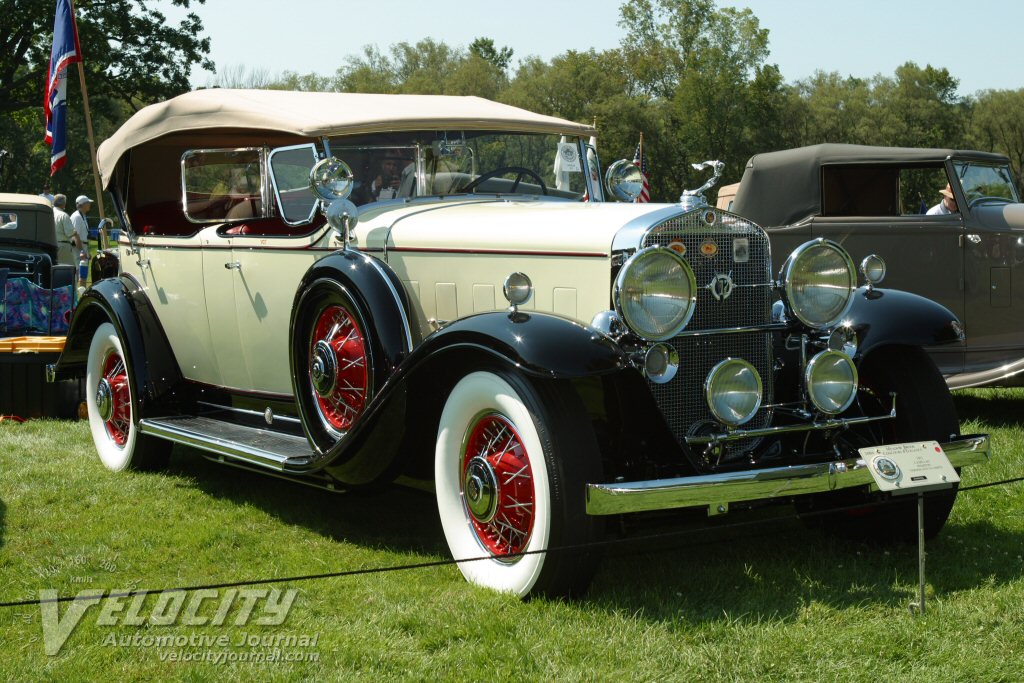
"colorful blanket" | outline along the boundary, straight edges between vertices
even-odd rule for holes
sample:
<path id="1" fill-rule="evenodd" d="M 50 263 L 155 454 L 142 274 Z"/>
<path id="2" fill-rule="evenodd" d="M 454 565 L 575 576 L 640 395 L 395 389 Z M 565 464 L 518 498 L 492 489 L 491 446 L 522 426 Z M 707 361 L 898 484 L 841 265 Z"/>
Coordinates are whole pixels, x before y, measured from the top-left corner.
<path id="1" fill-rule="evenodd" d="M 67 332 L 73 306 L 73 286 L 69 285 L 52 290 L 41 287 L 24 277 L 8 278 L 6 272 L 0 271 L 0 291 L 4 292 L 0 305 L 0 334 L 5 336 L 34 334 L 53 335 Z"/>

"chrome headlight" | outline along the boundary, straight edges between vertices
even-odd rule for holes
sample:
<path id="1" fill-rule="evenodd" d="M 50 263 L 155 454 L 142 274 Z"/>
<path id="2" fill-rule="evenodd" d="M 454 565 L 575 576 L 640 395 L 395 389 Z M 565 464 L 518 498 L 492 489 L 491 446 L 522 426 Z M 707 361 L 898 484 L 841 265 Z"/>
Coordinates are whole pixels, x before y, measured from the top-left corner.
<path id="1" fill-rule="evenodd" d="M 697 292 L 695 277 L 688 263 L 674 251 L 656 246 L 651 246 L 639 251 L 624 264 L 617 277 L 613 292 L 613 299 L 616 311 L 634 333 L 647 340 L 658 341 L 669 339 L 677 335 L 689 321 L 694 312 Z"/>
<path id="2" fill-rule="evenodd" d="M 846 250 L 835 242 L 823 239 L 818 239 L 803 244 L 792 253 L 782 268 L 781 276 L 788 308 L 796 318 L 806 325 L 816 328 L 827 328 L 839 322 L 851 307 L 856 283 L 856 272 L 851 258 Z"/>
<path id="3" fill-rule="evenodd" d="M 750 420 L 755 415 L 761 404 L 762 398 L 762 381 L 756 369 L 748 362 L 740 359 L 728 358 L 715 365 L 709 373 L 705 382 L 706 396 L 710 410 L 719 421 L 731 427 L 739 426 Z"/>
<path id="4" fill-rule="evenodd" d="M 805 379 L 808 396 L 814 406 L 823 413 L 833 415 L 843 412 L 852 404 L 857 392 L 858 378 L 856 367 L 849 356 L 839 351 L 827 350 L 816 355 L 808 362 L 805 372 Z"/>

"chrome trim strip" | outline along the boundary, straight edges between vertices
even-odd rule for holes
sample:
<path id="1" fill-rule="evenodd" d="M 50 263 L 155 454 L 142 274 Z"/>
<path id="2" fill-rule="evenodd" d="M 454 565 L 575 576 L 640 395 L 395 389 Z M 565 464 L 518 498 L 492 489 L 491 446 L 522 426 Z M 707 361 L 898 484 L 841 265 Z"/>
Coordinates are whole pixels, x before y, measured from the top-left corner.
<path id="1" fill-rule="evenodd" d="M 713 510 L 733 503 L 826 492 L 846 488 L 873 485 L 873 479 L 863 459 L 855 458 L 841 461 L 645 481 L 587 484 L 586 497 L 586 515 L 608 515 L 635 512 L 706 506 Z M 964 467 L 987 462 L 990 456 L 990 437 L 986 434 L 959 437 L 941 445 L 954 467 Z"/>
<path id="2" fill-rule="evenodd" d="M 728 334 L 780 331 L 789 330 L 789 325 L 785 323 L 768 323 L 768 324 L 728 328 L 723 328 L 696 330 L 684 330 L 677 335 L 679 337 L 694 337 Z"/>
<path id="3" fill-rule="evenodd" d="M 285 471 L 291 467 L 299 467 L 307 465 L 312 461 L 312 447 L 309 458 L 286 458 L 266 450 L 244 446 L 238 443 L 180 428 L 163 423 L 155 423 L 144 419 L 139 421 L 138 426 L 140 433 L 150 435 L 252 464 L 278 471 Z"/>
<path id="4" fill-rule="evenodd" d="M 651 204 L 653 210 L 643 214 L 631 220 L 615 233 L 612 243 L 612 251 L 635 250 L 639 249 L 645 236 L 652 228 L 668 220 L 685 214 L 678 204 L 661 205 Z"/>
<path id="5" fill-rule="evenodd" d="M 254 410 L 231 407 L 204 401 L 196 401 L 197 404 L 207 406 L 219 410 L 232 412 L 264 418 L 265 413 Z M 274 421 L 279 421 L 288 422 L 296 424 L 302 424 L 299 418 L 274 413 L 273 417 Z"/>
<path id="6" fill-rule="evenodd" d="M 414 349 L 411 333 L 411 325 L 401 299 L 387 272 L 384 271 L 384 264 L 379 260 L 369 255 L 364 255 L 364 258 L 376 268 L 387 285 L 395 300 L 402 317 L 403 329 L 404 330 L 407 344 L 407 351 L 410 352 Z"/>
<path id="7" fill-rule="evenodd" d="M 893 419 L 897 416 L 894 407 L 889 415 L 880 416 L 838 419 L 830 419 L 801 424 L 786 425 L 747 430 L 734 430 L 727 433 L 702 436 L 686 436 L 687 445 L 701 445 L 722 443 L 756 437 L 811 431 L 816 431 L 848 427 L 872 422 Z"/>

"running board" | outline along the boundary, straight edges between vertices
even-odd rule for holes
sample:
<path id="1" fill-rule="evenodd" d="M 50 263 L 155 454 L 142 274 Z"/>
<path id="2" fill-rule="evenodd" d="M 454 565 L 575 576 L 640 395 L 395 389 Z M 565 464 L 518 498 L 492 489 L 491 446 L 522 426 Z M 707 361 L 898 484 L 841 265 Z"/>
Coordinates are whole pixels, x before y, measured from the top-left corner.
<path id="1" fill-rule="evenodd" d="M 312 460 L 314 453 L 306 438 L 205 417 L 183 416 L 139 420 L 138 428 L 141 433 L 207 451 L 225 457 L 277 471 L 285 471 L 308 466 Z"/>

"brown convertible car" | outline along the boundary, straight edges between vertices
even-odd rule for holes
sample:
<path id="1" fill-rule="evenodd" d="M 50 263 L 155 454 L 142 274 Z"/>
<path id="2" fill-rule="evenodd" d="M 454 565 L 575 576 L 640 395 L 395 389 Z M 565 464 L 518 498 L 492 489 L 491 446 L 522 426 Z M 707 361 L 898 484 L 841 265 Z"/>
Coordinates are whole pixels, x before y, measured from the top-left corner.
<path id="1" fill-rule="evenodd" d="M 889 274 L 884 286 L 918 293 L 939 302 L 955 313 L 965 326 L 966 343 L 931 349 L 933 358 L 952 388 L 986 385 L 1024 386 L 1024 209 L 1006 156 L 976 151 L 878 147 L 826 144 L 755 155 L 749 160 L 734 197 L 720 197 L 719 201 L 732 201 L 731 210 L 764 226 L 769 234 L 777 270 L 794 247 L 818 236 L 841 243 L 859 265 L 871 254 L 882 258 L 866 264 L 875 270 L 888 266 Z M 928 210 L 940 202 L 948 182 L 957 211 L 942 215 L 928 215 Z"/>

